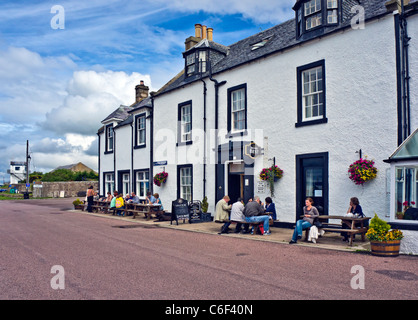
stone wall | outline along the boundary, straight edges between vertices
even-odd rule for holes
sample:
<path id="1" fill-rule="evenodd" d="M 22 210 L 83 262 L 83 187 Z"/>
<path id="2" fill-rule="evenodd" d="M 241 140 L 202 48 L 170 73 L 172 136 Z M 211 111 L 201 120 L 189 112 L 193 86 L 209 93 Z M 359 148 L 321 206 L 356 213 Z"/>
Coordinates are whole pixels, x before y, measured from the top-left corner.
<path id="1" fill-rule="evenodd" d="M 72 181 L 68 182 L 42 182 L 42 187 L 38 187 L 40 184 L 31 185 L 30 191 L 32 191 L 32 198 L 47 197 L 55 197 L 53 198 L 62 197 L 85 197 L 88 187 L 92 185 L 95 191 L 97 191 L 99 186 L 98 181 Z M 25 192 L 26 190 L 25 184 L 21 184 L 17 185 L 13 187 L 17 187 L 20 193 Z"/>

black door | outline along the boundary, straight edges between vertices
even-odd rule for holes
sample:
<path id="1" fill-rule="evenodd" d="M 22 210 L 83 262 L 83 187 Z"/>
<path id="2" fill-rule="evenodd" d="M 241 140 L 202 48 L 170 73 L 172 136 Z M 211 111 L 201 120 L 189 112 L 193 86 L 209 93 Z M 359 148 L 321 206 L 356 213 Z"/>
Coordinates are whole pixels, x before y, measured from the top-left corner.
<path id="1" fill-rule="evenodd" d="M 230 204 L 232 204 L 236 202 L 239 197 L 242 197 L 242 181 L 243 175 L 237 174 L 231 174 L 231 172 L 228 176 L 228 195 L 230 198 Z"/>
<path id="2" fill-rule="evenodd" d="M 309 197 L 314 200 L 314 205 L 318 210 L 321 215 L 328 215 L 328 153 L 319 153 L 317 154 L 309 154 L 296 156 L 297 167 L 296 178 L 297 179 L 296 184 L 297 189 L 296 192 L 296 221 L 303 213 L 302 211 L 305 204 L 305 199 Z"/>

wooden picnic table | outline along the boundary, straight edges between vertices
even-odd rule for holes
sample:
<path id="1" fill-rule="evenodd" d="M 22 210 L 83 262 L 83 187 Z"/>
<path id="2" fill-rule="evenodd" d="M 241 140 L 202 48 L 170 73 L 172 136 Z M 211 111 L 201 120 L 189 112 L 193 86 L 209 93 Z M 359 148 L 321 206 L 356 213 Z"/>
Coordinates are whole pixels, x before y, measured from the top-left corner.
<path id="1" fill-rule="evenodd" d="M 140 213 L 144 214 L 146 219 L 149 220 L 150 218 L 153 213 L 156 217 L 158 212 L 160 212 L 161 204 L 154 204 L 134 203 L 126 203 L 125 206 L 125 216 L 129 213 L 133 213 L 133 219 L 135 219 Z"/>
<path id="2" fill-rule="evenodd" d="M 361 234 L 362 240 L 364 243 L 365 239 L 365 235 L 368 229 L 369 228 L 363 224 L 371 218 L 369 217 L 364 217 L 360 218 L 355 216 L 351 217 L 338 215 L 321 215 L 317 217 L 323 226 L 321 229 L 325 231 L 334 232 L 345 232 L 349 234 L 349 245 L 352 246 L 354 234 Z M 336 224 L 325 222 L 330 219 L 333 220 L 341 220 L 341 224 Z M 346 225 L 349 229 L 343 229 L 342 224 Z"/>

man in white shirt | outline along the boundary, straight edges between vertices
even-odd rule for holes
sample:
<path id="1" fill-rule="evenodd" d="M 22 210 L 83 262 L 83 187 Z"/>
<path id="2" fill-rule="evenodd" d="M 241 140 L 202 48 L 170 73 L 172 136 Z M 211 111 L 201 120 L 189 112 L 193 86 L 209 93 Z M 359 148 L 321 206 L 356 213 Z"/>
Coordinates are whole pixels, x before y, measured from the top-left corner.
<path id="1" fill-rule="evenodd" d="M 242 198 L 238 198 L 236 202 L 232 205 L 231 212 L 230 220 L 233 221 L 238 221 L 245 222 L 245 217 L 243 213 L 244 209 L 244 206 Z M 235 233 L 239 233 L 241 230 L 242 223 L 237 223 L 235 231 Z M 244 224 L 244 229 L 245 233 L 248 233 L 248 229 L 249 225 L 248 224 Z"/>

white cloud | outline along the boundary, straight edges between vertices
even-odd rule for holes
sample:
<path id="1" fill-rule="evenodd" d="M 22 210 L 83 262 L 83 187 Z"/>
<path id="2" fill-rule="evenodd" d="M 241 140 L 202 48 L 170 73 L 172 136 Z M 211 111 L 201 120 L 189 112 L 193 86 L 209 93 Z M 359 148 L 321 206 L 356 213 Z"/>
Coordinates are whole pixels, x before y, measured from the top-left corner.
<path id="1" fill-rule="evenodd" d="M 122 104 L 125 105 L 131 105 L 135 100 L 135 87 L 142 79 L 149 87 L 151 84 L 150 75 L 142 75 L 135 72 L 129 75 L 123 72 L 117 72 L 109 71 L 105 72 L 87 71 L 76 71 L 69 83 L 67 90 L 67 96 L 59 107 L 56 107 L 46 114 L 46 120 L 40 124 L 43 128 L 54 132 L 61 135 L 68 133 L 78 134 L 85 136 L 94 136 L 101 125 L 101 121 Z"/>
<path id="2" fill-rule="evenodd" d="M 257 23 L 278 23 L 293 17 L 294 15 L 292 8 L 295 3 L 295 0 L 265 0 L 261 1 L 247 0 L 205 0 L 201 1 L 189 0 L 153 0 L 152 2 L 162 5 L 166 5 L 173 9 L 183 12 L 198 12 L 203 11 L 209 13 L 226 15 L 227 14 L 242 14 L 244 18 L 252 20 Z"/>

